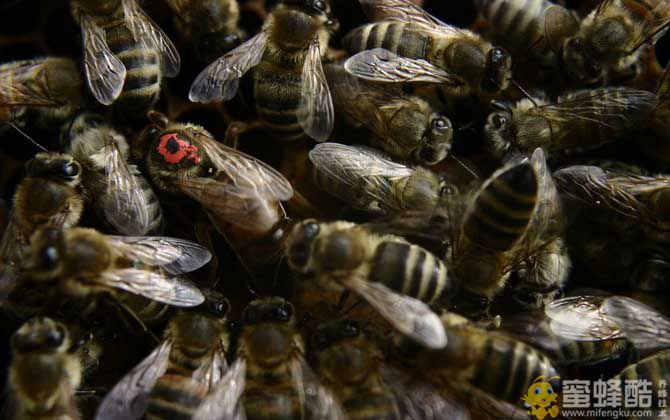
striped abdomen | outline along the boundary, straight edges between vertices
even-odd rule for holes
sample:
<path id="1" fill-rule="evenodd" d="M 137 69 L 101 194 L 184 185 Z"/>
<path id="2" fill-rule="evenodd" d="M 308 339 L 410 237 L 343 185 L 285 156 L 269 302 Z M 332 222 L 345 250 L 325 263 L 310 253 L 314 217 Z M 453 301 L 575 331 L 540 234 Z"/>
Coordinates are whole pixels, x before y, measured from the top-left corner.
<path id="1" fill-rule="evenodd" d="M 524 234 L 531 220 L 538 197 L 538 182 L 536 174 L 530 163 L 526 162 L 517 165 L 499 174 L 488 183 L 480 192 L 471 208 L 464 225 L 464 233 L 469 240 L 485 248 L 500 252 L 509 251 Z"/>
<path id="2" fill-rule="evenodd" d="M 637 363 L 629 365 L 613 378 L 622 380 L 622 383 L 627 380 L 646 380 L 651 381 L 653 387 L 657 386 L 661 379 L 667 380 L 670 374 L 670 350 L 663 350 L 643 359 Z"/>
<path id="3" fill-rule="evenodd" d="M 302 85 L 302 72 L 303 62 L 298 63 L 288 60 L 275 59 L 276 55 L 265 54 L 264 60 L 254 69 L 254 96 L 256 104 L 256 110 L 260 119 L 265 123 L 268 133 L 273 137 L 280 140 L 292 141 L 308 138 L 297 120 L 296 114 L 300 105 Z"/>
<path id="4" fill-rule="evenodd" d="M 550 354 L 557 363 L 568 365 L 572 364 L 583 365 L 594 364 L 619 357 L 628 352 L 628 343 L 623 339 L 611 339 L 613 340 L 591 341 L 576 341 L 567 343 L 563 343 L 555 350 L 554 354 Z"/>
<path id="5" fill-rule="evenodd" d="M 643 31 L 646 26 L 656 27 L 658 23 L 664 21 L 670 11 L 670 6 L 667 5 L 667 0 L 621 0 L 621 3 L 628 12 L 628 16 L 636 22 L 635 29 L 639 32 Z M 664 32 L 662 32 L 653 39 L 659 39 Z M 631 36 L 631 41 L 638 37 L 634 36 Z"/>
<path id="6" fill-rule="evenodd" d="M 127 72 L 123 89 L 117 101 L 123 112 L 129 115 L 140 115 L 144 117 L 145 113 L 154 106 L 158 99 L 160 94 L 161 75 L 159 58 L 157 50 L 144 48 L 142 44 L 134 39 L 132 34 L 123 20 L 116 20 L 105 27 L 107 42 L 110 49 L 123 63 Z"/>
<path id="7" fill-rule="evenodd" d="M 431 61 L 434 56 L 437 49 L 443 50 L 445 47 L 445 42 L 440 42 L 434 37 L 427 36 L 409 28 L 407 24 L 394 22 L 388 22 L 382 21 L 361 26 L 348 34 L 343 40 L 343 44 L 350 53 L 354 53 L 375 48 L 383 48 L 409 58 L 421 58 Z"/>
<path id="8" fill-rule="evenodd" d="M 144 235 L 152 235 L 161 234 L 164 228 L 162 210 L 160 203 L 152 187 L 135 165 L 130 165 L 130 169 L 140 189 L 143 191 L 146 198 L 146 207 L 150 222 L 147 231 Z"/>
<path id="9" fill-rule="evenodd" d="M 547 356 L 525 343 L 502 336 L 493 335 L 483 339 L 483 348 L 479 349 L 478 362 L 473 364 L 473 368 L 466 377 L 470 384 L 496 397 L 509 402 L 518 403 L 521 396 L 526 393 L 531 383 L 540 375 L 544 375 L 548 378 L 557 375 L 557 371 Z"/>
<path id="10" fill-rule="evenodd" d="M 294 379 L 288 366 L 281 366 L 275 369 L 264 369 L 255 365 L 248 365 L 245 389 L 243 399 L 245 412 L 248 420 L 301 420 L 303 416 L 299 396 Z"/>
<path id="11" fill-rule="evenodd" d="M 390 393 L 383 393 L 382 390 L 364 390 L 356 389 L 349 397 L 341 398 L 342 409 L 350 420 L 390 420 L 399 419 L 399 414 L 395 402 Z"/>
<path id="12" fill-rule="evenodd" d="M 434 302 L 455 289 L 453 282 L 448 275 L 446 266 L 431 253 L 419 246 L 404 242 L 384 241 L 377 248 L 372 265 L 370 276 L 370 280 L 384 284 L 395 291 L 429 303 Z"/>

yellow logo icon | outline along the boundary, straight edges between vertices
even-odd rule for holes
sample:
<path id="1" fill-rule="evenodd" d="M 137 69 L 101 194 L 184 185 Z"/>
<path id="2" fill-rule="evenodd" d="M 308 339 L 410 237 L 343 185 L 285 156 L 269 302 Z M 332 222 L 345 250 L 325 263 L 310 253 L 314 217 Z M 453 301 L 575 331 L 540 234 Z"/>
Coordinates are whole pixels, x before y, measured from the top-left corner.
<path id="1" fill-rule="evenodd" d="M 549 414 L 553 419 L 559 414 L 559 408 L 557 402 L 558 394 L 554 392 L 553 388 L 549 382 L 554 379 L 561 379 L 557 376 L 546 379 L 546 375 L 541 375 L 533 381 L 526 394 L 520 399 L 524 401 L 524 406 L 529 409 L 528 414 L 535 417 L 539 420 L 543 419 Z"/>

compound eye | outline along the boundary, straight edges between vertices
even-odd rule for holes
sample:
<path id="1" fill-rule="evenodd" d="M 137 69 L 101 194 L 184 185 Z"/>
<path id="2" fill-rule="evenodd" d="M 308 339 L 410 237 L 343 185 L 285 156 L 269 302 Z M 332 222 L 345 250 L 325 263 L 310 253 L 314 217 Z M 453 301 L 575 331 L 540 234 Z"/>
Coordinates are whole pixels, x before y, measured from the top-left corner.
<path id="1" fill-rule="evenodd" d="M 320 0 L 317 0 L 313 2 L 313 8 L 318 11 L 321 12 L 325 12 L 326 10 L 326 5 L 324 1 Z"/>
<path id="2" fill-rule="evenodd" d="M 80 165 L 76 162 L 72 161 L 74 162 L 70 162 L 63 165 L 62 170 L 63 175 L 70 178 L 75 177 L 80 174 Z"/>
<path id="3" fill-rule="evenodd" d="M 503 115 L 499 114 L 496 114 L 492 116 L 492 118 L 491 123 L 495 129 L 500 129 L 504 127 L 507 123 L 507 119 L 508 118 Z"/>
<path id="4" fill-rule="evenodd" d="M 309 223 L 304 226 L 303 231 L 305 238 L 310 239 L 316 237 L 319 232 L 320 228 L 318 224 L 316 223 Z"/>
<path id="5" fill-rule="evenodd" d="M 219 302 L 215 302 L 213 306 L 213 311 L 215 315 L 226 315 L 229 309 L 228 303 L 225 301 L 221 301 Z"/>
<path id="6" fill-rule="evenodd" d="M 504 59 L 506 54 L 505 51 L 500 48 L 494 48 L 491 52 L 491 63 L 496 64 L 503 62 Z"/>
<path id="7" fill-rule="evenodd" d="M 64 333 L 60 329 L 50 330 L 46 338 L 46 344 L 50 346 L 51 347 L 56 347 L 61 345 L 63 341 L 64 337 Z"/>
<path id="8" fill-rule="evenodd" d="M 54 246 L 50 246 L 45 248 L 41 255 L 41 262 L 40 267 L 43 269 L 50 270 L 56 267 L 58 262 L 59 254 L 57 248 Z"/>
<path id="9" fill-rule="evenodd" d="M 444 118 L 436 118 L 433 122 L 433 129 L 439 132 L 443 132 L 446 131 L 451 128 L 451 126 L 448 120 Z"/>

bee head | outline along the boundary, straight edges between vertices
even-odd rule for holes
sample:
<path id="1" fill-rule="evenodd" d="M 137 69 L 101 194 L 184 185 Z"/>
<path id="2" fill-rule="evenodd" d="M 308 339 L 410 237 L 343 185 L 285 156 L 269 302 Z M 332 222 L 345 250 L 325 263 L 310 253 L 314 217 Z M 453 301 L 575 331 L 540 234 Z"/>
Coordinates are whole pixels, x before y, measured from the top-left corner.
<path id="1" fill-rule="evenodd" d="M 288 264 L 295 270 L 305 273 L 310 270 L 310 265 L 313 249 L 313 245 L 320 231 L 320 227 L 316 220 L 308 219 L 303 221 L 294 227 L 287 241 L 288 245 Z"/>
<path id="2" fill-rule="evenodd" d="M 337 28 L 338 24 L 336 20 L 332 18 L 329 3 L 324 0 L 284 0 L 272 14 L 269 21 L 270 33 L 271 38 L 283 49 L 290 50 L 297 50 L 304 49 L 315 37 L 321 29 L 326 28 L 330 32 L 334 32 Z"/>
<path id="3" fill-rule="evenodd" d="M 27 162 L 26 167 L 26 172 L 28 177 L 37 178 L 48 178 L 56 180 L 60 180 L 69 185 L 76 186 L 80 184 L 81 166 L 71 155 L 55 153 L 38 153 L 34 158 Z"/>
<path id="4" fill-rule="evenodd" d="M 484 128 L 484 132 L 486 140 L 496 157 L 501 158 L 506 155 L 512 145 L 511 140 L 512 111 L 510 107 L 504 104 L 497 102 L 492 103 L 494 110 L 488 117 Z"/>
<path id="5" fill-rule="evenodd" d="M 243 332 L 250 355 L 257 363 L 267 367 L 278 365 L 291 356 L 296 344 L 293 326 L 295 321 L 295 310 L 291 303 L 279 297 L 272 297 L 253 301 L 244 309 L 242 314 Z"/>
<path id="6" fill-rule="evenodd" d="M 69 345 L 69 338 L 67 330 L 64 325 L 49 318 L 43 317 L 38 317 L 30 320 L 25 323 L 16 331 L 12 337 L 11 342 L 12 349 L 14 353 L 27 354 L 25 353 L 52 352 L 58 350 L 64 351 Z"/>
<path id="7" fill-rule="evenodd" d="M 336 344 L 336 343 L 360 337 L 362 333 L 360 325 L 355 320 L 339 320 L 334 322 L 319 326 L 313 335 L 311 341 L 313 348 L 318 351 L 323 351 Z"/>
<path id="8" fill-rule="evenodd" d="M 512 58 L 503 48 L 494 47 L 488 52 L 486 60 L 486 69 L 484 78 L 481 87 L 483 92 L 496 93 L 505 90 L 509 85 L 511 78 Z"/>
<path id="9" fill-rule="evenodd" d="M 423 139 L 422 145 L 413 152 L 413 158 L 416 162 L 427 165 L 434 165 L 445 159 L 451 148 L 453 135 L 453 128 L 450 120 L 441 114 L 432 114 L 429 119 Z"/>
<path id="10" fill-rule="evenodd" d="M 597 84 L 603 79 L 603 69 L 596 57 L 593 48 L 580 36 L 574 36 L 565 40 L 560 56 L 560 60 L 567 73 L 571 78 L 584 85 L 592 85 Z"/>
<path id="11" fill-rule="evenodd" d="M 201 290 L 205 297 L 205 301 L 196 308 L 207 315 L 217 318 L 226 318 L 230 310 L 230 304 L 223 294 L 213 289 L 207 289 L 209 288 Z"/>

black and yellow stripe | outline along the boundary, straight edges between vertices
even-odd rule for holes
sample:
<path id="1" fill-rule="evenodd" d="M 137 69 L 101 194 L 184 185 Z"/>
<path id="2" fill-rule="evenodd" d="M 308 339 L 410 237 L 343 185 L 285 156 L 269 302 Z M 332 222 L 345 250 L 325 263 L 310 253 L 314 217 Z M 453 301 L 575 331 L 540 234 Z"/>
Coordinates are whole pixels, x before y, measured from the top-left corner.
<path id="1" fill-rule="evenodd" d="M 538 198 L 538 182 L 536 173 L 530 163 L 524 162 L 504 171 L 494 178 L 482 189 L 477 197 L 471 210 L 468 215 L 464 224 L 464 233 L 469 240 L 485 248 L 500 252 L 509 251 L 524 234 L 531 220 Z"/>
<path id="2" fill-rule="evenodd" d="M 439 39 L 425 35 L 417 31 L 413 30 L 405 23 L 389 22 L 382 21 L 361 26 L 348 34 L 343 40 L 343 44 L 350 53 L 354 53 L 375 48 L 383 48 L 409 58 L 421 58 L 431 62 L 439 50 L 444 50 L 445 44 L 444 40 Z"/>
<path id="3" fill-rule="evenodd" d="M 373 390 L 364 390 L 361 392 L 355 392 L 348 398 L 342 399 L 342 407 L 346 414 L 348 419 L 353 420 L 385 420 L 398 418 L 397 408 L 393 399 L 390 394 L 381 392 L 374 393 Z"/>

